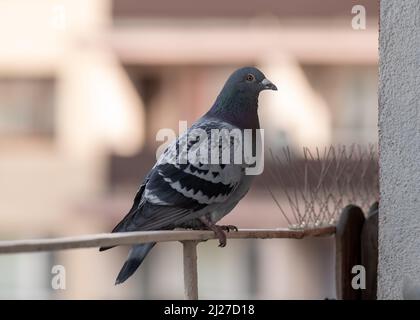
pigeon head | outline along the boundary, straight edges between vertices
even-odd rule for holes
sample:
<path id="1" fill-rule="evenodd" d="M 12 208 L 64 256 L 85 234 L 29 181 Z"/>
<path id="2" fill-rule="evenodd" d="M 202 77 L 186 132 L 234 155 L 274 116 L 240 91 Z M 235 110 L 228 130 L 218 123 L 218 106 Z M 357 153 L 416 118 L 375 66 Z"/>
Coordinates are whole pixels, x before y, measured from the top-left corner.
<path id="1" fill-rule="evenodd" d="M 264 90 L 277 90 L 277 88 L 271 81 L 270 82 L 260 70 L 254 67 L 245 67 L 237 70 L 231 74 L 217 98 L 213 106 L 209 111 L 208 116 L 216 116 L 225 120 L 229 120 L 238 126 L 243 127 L 246 125 L 253 125 L 250 127 L 258 127 L 258 118 L 257 113 L 259 93 Z"/>
<path id="2" fill-rule="evenodd" d="M 264 90 L 277 90 L 277 88 L 272 82 L 268 80 L 262 72 L 258 69 L 254 67 L 245 67 L 237 70 L 229 77 L 222 91 L 222 92 L 226 90 L 239 95 L 246 95 L 259 97 L 258 96 L 259 93 Z"/>
<path id="3" fill-rule="evenodd" d="M 258 97 L 260 92 L 264 90 L 277 90 L 277 88 L 271 81 L 270 82 L 260 70 L 254 67 L 244 67 L 233 72 L 226 82 L 215 103 L 215 107 L 226 111 L 229 109 L 233 110 L 236 108 L 240 108 L 242 112 L 248 107 L 252 108 L 252 107 L 256 108 L 258 105 Z"/>

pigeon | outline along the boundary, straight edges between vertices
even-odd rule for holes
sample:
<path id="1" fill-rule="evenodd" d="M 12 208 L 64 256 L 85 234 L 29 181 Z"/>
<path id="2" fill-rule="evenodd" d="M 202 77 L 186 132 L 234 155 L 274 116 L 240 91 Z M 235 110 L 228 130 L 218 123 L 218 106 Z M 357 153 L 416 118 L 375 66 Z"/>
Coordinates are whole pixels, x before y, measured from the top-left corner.
<path id="1" fill-rule="evenodd" d="M 232 161 L 239 136 L 226 135 L 219 132 L 229 133 L 234 131 L 242 133 L 250 129 L 256 132 L 260 127 L 257 110 L 259 93 L 264 90 L 277 90 L 276 86 L 264 76 L 261 71 L 253 67 L 245 67 L 237 70 L 231 74 L 216 99 L 212 107 L 183 134 L 165 149 L 140 186 L 135 197 L 131 210 L 111 232 L 123 232 L 161 230 L 171 230 L 177 228 L 203 229 L 213 231 L 218 239 L 221 247 L 226 245 L 226 233 L 238 229 L 233 225 L 222 226 L 215 224 L 232 210 L 248 191 L 254 176 L 246 174 L 246 167 L 252 166 L 244 161 L 240 163 Z M 115 284 L 120 284 L 127 280 L 138 268 L 155 244 L 151 243 L 133 245 L 124 264 L 117 277 Z M 219 133 L 216 139 L 204 142 L 214 132 Z M 222 161 L 227 148 L 230 157 L 227 163 Z M 209 154 L 218 149 L 219 153 L 213 160 Z M 101 252 L 113 247 L 101 247 Z M 204 138 L 195 133 L 204 133 Z M 190 152 L 195 148 L 196 152 Z"/>

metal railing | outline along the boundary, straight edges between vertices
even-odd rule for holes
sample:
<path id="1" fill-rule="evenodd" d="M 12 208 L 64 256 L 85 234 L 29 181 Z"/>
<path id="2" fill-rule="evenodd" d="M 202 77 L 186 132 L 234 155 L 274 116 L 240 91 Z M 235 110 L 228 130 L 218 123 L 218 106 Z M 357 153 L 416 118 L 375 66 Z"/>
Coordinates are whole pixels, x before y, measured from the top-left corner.
<path id="1" fill-rule="evenodd" d="M 140 243 L 180 241 L 183 245 L 184 286 L 185 298 L 191 300 L 198 299 L 197 255 L 197 245 L 199 242 L 216 239 L 215 234 L 211 231 L 176 230 L 174 231 L 156 231 L 103 234 L 85 235 L 81 236 L 43 239 L 0 241 L 0 254 L 6 254 L 62 250 L 99 247 L 104 246 L 131 245 Z M 328 226 L 318 228 L 301 230 L 279 229 L 243 229 L 227 233 L 227 238 L 232 239 L 301 239 L 307 237 L 324 236 L 333 235 L 336 231 L 336 226 Z"/>

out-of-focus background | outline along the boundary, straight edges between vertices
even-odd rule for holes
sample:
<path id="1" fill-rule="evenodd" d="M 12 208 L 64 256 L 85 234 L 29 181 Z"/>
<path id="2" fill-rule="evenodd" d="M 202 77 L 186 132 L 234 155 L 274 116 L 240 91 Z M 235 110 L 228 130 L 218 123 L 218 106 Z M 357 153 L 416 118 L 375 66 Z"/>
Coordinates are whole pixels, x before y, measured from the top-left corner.
<path id="1" fill-rule="evenodd" d="M 377 142 L 377 1 L 295 0 L 232 0 L 228 1 L 160 0 L 1 0 L 0 7 L 0 240 L 64 236 L 108 232 L 129 209 L 138 184 L 153 164 L 157 147 L 156 134 L 160 128 L 172 128 L 178 132 L 178 120 L 187 120 L 190 124 L 209 108 L 229 74 L 237 67 L 251 64 L 259 67 L 279 88 L 278 92 L 263 92 L 260 98 L 260 115 L 266 138 L 265 145 L 275 150 L 287 145 L 293 147 Z M 127 248 L 118 248 L 102 253 L 94 249 L 0 256 L 0 298 L 183 298 L 182 247 L 177 243 L 162 243 L 154 249 L 134 277 L 121 286 L 113 286 L 114 280 L 126 256 Z M 330 237 L 300 240 L 231 240 L 226 248 L 220 249 L 213 240 L 199 245 L 199 298 L 273 298 L 331 298 L 335 296 L 334 277 L 334 243 Z M 285 227 L 286 223 L 267 191 L 257 181 L 249 194 L 224 221 L 244 228 L 266 228 Z M 66 270 L 66 290 L 54 290 L 51 286 L 53 265 L 63 265 Z M 356 3 L 366 8 L 366 29 L 352 29 L 352 8 Z"/>

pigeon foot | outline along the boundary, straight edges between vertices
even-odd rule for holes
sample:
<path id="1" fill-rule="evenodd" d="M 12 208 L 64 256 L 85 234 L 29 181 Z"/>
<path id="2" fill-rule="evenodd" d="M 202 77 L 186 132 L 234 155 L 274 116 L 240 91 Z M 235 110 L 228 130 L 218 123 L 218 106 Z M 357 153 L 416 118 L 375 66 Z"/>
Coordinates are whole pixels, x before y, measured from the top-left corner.
<path id="1" fill-rule="evenodd" d="M 203 223 L 208 229 L 213 231 L 219 240 L 219 247 L 225 247 L 227 242 L 227 240 L 225 232 L 223 230 L 225 226 L 219 226 L 210 221 L 207 217 L 201 217 L 200 219 Z"/>
<path id="2" fill-rule="evenodd" d="M 237 232 L 238 231 L 238 227 L 237 227 L 234 225 L 221 225 L 220 228 L 223 228 L 221 229 L 227 232 L 233 231 Z"/>

